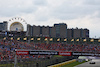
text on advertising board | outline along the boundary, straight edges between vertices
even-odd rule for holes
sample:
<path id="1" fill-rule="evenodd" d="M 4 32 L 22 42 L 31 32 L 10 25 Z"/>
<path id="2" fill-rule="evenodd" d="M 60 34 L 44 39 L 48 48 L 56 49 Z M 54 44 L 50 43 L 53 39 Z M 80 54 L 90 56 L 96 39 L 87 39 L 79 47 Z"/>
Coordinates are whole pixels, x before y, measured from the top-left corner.
<path id="1" fill-rule="evenodd" d="M 71 56 L 71 52 L 59 52 L 59 55 L 64 56 Z"/>
<path id="2" fill-rule="evenodd" d="M 29 51 L 16 51 L 16 54 L 19 55 L 28 55 L 29 53 Z"/>

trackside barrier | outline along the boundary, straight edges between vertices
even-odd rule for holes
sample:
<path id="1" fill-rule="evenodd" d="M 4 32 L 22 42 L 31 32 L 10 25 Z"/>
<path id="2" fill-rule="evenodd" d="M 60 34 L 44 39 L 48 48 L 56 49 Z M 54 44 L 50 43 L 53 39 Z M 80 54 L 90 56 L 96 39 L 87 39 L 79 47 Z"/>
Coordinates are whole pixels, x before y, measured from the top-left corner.
<path id="1" fill-rule="evenodd" d="M 76 59 L 75 59 L 73 60 L 72 60 L 61 63 L 50 66 L 47 67 L 59 67 L 70 63 L 75 62 L 76 62 Z"/>

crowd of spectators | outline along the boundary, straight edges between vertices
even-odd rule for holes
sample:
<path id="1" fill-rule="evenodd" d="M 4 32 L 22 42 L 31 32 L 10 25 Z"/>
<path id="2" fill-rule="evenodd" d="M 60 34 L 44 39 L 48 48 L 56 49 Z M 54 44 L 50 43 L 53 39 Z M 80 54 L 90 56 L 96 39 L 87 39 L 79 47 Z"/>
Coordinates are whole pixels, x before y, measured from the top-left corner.
<path id="1" fill-rule="evenodd" d="M 57 44 L 53 43 L 55 44 L 49 44 L 43 43 L 39 44 L 41 43 L 36 43 L 32 42 L 30 43 L 18 41 L 13 39 L 14 40 L 10 40 L 9 39 L 5 40 L 0 40 L 0 61 L 2 61 L 6 60 L 4 61 L 9 60 L 14 60 L 15 54 L 15 49 L 25 49 L 40 50 L 49 50 L 64 51 L 76 51 L 87 52 L 91 51 L 89 52 L 93 51 L 91 52 L 97 51 L 95 52 L 100 52 L 100 45 L 92 44 L 80 44 L 82 45 L 78 44 L 67 44 L 57 43 L 59 44 L 55 43 Z M 27 55 L 29 56 L 25 55 L 19 55 L 17 56 L 19 60 L 20 59 L 35 58 L 33 57 L 37 58 L 42 57 L 44 58 L 46 56 L 42 56 L 36 55 L 37 56 L 33 55 L 34 56 Z"/>
<path id="2" fill-rule="evenodd" d="M 81 52 L 96 52 L 94 51 L 99 52 L 100 52 L 100 45 L 94 44 L 85 44 L 87 43 L 83 44 L 61 44 L 63 43 L 55 44 L 47 44 L 41 43 L 43 44 L 36 44 L 35 46 L 42 48 L 44 50 L 50 50 L 63 51 L 69 51 L 74 52 L 72 51 L 76 52 L 74 51 L 78 52 L 76 51 Z M 31 44 L 32 44 L 32 43 L 31 42 Z M 34 43 L 33 42 L 33 44 L 34 44 Z"/>
<path id="3" fill-rule="evenodd" d="M 15 54 L 15 49 L 26 49 L 39 50 L 39 48 L 38 48 L 33 45 L 29 44 L 26 42 L 22 42 L 15 40 L 0 40 L 0 61 L 13 60 L 14 60 Z M 21 59 L 30 58 L 34 56 L 30 56 L 24 55 L 25 56 L 21 55 L 16 56 L 19 58 L 17 59 Z"/>

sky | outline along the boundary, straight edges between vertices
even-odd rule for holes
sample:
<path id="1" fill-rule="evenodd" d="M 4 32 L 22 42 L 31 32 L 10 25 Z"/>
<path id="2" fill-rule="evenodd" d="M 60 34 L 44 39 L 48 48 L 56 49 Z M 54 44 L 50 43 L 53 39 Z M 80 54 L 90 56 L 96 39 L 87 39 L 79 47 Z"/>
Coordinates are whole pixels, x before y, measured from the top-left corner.
<path id="1" fill-rule="evenodd" d="M 48 26 L 52 26 L 56 23 L 66 23 L 69 29 L 70 28 L 74 28 L 78 27 L 79 29 L 82 28 L 84 29 L 85 28 L 89 29 L 90 38 L 100 38 L 100 0 L 0 0 L 0 22 L 4 21 L 8 21 L 10 24 L 9 19 L 10 19 L 14 17 L 20 17 L 24 19 L 27 23 L 28 24 L 33 25 Z"/>

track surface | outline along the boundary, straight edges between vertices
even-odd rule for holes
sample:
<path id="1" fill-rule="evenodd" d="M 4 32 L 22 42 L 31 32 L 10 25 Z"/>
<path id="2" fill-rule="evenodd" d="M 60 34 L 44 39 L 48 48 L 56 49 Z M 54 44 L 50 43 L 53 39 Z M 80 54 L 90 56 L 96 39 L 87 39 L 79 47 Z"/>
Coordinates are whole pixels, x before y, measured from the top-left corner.
<path id="1" fill-rule="evenodd" d="M 75 66 L 76 67 L 100 67 L 100 59 L 95 59 L 91 60 L 97 63 L 93 64 L 89 64 L 91 61 L 85 63 Z"/>

